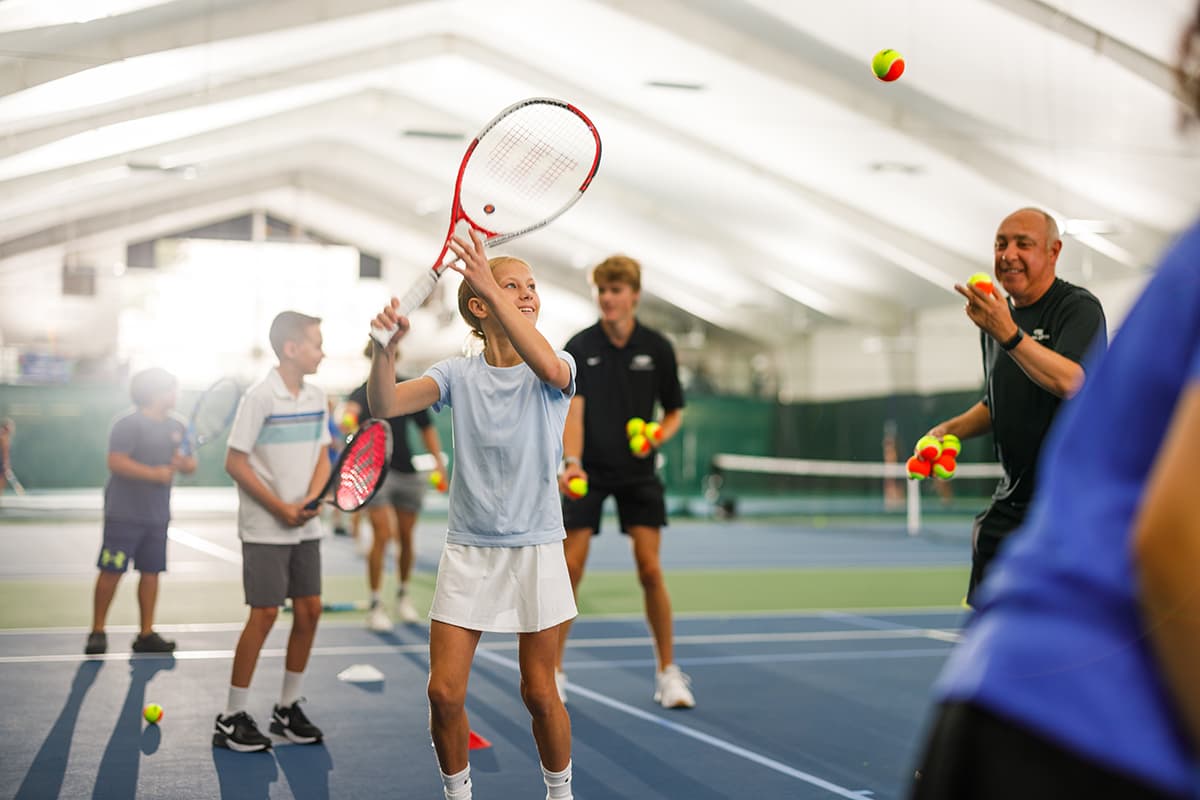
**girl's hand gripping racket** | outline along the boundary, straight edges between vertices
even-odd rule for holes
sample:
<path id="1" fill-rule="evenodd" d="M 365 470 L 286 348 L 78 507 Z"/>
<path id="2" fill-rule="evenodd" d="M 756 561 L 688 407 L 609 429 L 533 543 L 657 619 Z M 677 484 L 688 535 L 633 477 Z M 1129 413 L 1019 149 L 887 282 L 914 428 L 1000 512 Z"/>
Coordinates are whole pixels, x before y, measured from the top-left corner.
<path id="1" fill-rule="evenodd" d="M 511 105 L 494 117 L 468 146 L 458 172 L 449 228 L 437 260 L 400 300 L 396 315 L 406 317 L 429 297 L 442 273 L 456 260 L 452 253 L 446 261 L 449 243 L 461 220 L 480 232 L 488 245 L 497 245 L 547 225 L 571 207 L 587 189 L 598 168 L 602 144 L 594 125 L 580 110 L 565 102 L 549 98 L 531 98 Z M 385 347 L 399 329 L 372 327 L 371 337 Z"/>
<path id="2" fill-rule="evenodd" d="M 238 384 L 230 378 L 221 378 L 209 387 L 196 402 L 191 414 L 186 435 L 181 447 L 182 455 L 192 456 L 197 449 L 221 437 L 233 421 L 242 393 Z"/>
<path id="3" fill-rule="evenodd" d="M 392 433 L 389 423 L 375 419 L 367 419 L 348 441 L 341 453 L 329 479 L 319 495 L 304 507 L 313 511 L 323 499 L 345 512 L 356 511 L 368 502 L 382 484 L 392 452 Z M 332 491 L 332 498 L 325 498 Z"/>

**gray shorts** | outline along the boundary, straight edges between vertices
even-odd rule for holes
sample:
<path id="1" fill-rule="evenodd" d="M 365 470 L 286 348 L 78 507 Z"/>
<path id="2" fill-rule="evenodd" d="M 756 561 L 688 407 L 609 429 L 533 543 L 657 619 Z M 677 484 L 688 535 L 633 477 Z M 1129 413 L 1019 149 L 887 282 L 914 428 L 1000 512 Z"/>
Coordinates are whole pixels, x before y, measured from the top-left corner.
<path id="1" fill-rule="evenodd" d="M 426 489 L 426 482 L 419 473 L 409 473 L 389 470 L 385 476 L 384 483 L 368 503 L 368 507 L 385 507 L 389 506 L 408 511 L 417 512 L 421 509 Z"/>
<path id="2" fill-rule="evenodd" d="M 283 606 L 285 599 L 321 595 L 321 566 L 320 543 L 317 538 L 292 545 L 283 545 L 242 542 L 243 566 L 243 582 L 246 604 L 255 608 Z"/>

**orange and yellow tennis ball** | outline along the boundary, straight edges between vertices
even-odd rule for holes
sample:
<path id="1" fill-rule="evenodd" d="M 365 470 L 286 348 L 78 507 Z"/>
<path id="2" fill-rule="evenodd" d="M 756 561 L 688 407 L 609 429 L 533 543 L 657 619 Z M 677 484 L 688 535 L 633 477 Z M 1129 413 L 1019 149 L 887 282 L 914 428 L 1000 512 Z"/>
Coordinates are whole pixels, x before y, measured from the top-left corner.
<path id="1" fill-rule="evenodd" d="M 645 421 L 639 417 L 634 417 L 627 421 L 625 428 L 627 438 L 631 439 L 635 436 L 643 433 L 645 429 L 646 425 Z"/>
<path id="2" fill-rule="evenodd" d="M 658 446 L 662 441 L 663 436 L 661 423 L 651 421 L 645 424 L 643 432 L 653 446 Z"/>
<path id="3" fill-rule="evenodd" d="M 587 494 L 588 488 L 587 480 L 581 477 L 577 477 L 570 479 L 567 483 L 567 493 L 570 498 L 575 499 L 581 498 Z"/>
<path id="4" fill-rule="evenodd" d="M 891 49 L 884 49 L 876 53 L 872 60 L 872 71 L 878 79 L 885 82 L 893 82 L 903 74 L 905 67 L 905 62 L 899 53 Z"/>
<path id="5" fill-rule="evenodd" d="M 919 439 L 914 449 L 914 454 L 919 457 L 931 463 L 935 461 L 940 455 L 942 451 L 942 443 L 936 437 L 929 435 L 925 435 Z"/>
<path id="6" fill-rule="evenodd" d="M 942 450 L 943 454 L 948 452 L 953 454 L 955 459 L 961 451 L 961 442 L 959 438 L 952 434 L 947 434 L 942 437 Z"/>
<path id="7" fill-rule="evenodd" d="M 931 473 L 932 463 L 922 458 L 918 455 L 914 455 L 908 459 L 906 466 L 909 479 L 916 480 L 923 480 L 929 477 Z"/>
<path id="8" fill-rule="evenodd" d="M 156 703 L 151 703 L 144 706 L 143 715 L 146 721 L 152 724 L 156 724 L 162 719 L 164 712 L 162 706 Z"/>
<path id="9" fill-rule="evenodd" d="M 448 483 L 443 473 L 438 470 L 434 470 L 430 475 L 429 479 L 432 486 L 440 492 L 445 493 L 448 489 Z"/>
<path id="10" fill-rule="evenodd" d="M 995 288 L 991 276 L 983 272 L 979 272 L 970 276 L 967 282 L 968 286 L 976 287 L 987 294 L 995 294 Z"/>
<path id="11" fill-rule="evenodd" d="M 931 471 L 934 476 L 943 480 L 953 479 L 956 468 L 956 453 L 949 450 L 944 450 L 937 460 L 933 462 Z"/>
<path id="12" fill-rule="evenodd" d="M 630 438 L 629 442 L 630 450 L 634 455 L 639 456 L 649 453 L 651 449 L 651 444 L 649 439 L 642 433 L 638 433 Z"/>

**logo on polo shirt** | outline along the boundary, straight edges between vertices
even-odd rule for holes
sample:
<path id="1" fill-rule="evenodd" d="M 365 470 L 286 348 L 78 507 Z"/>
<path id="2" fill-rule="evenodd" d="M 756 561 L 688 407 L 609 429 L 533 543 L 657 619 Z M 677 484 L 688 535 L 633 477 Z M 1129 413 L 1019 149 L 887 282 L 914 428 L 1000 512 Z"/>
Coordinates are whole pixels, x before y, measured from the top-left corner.
<path id="1" fill-rule="evenodd" d="M 591 356 L 586 359 L 587 366 L 595 366 L 601 363 L 602 359 L 600 356 Z"/>
<path id="2" fill-rule="evenodd" d="M 638 354 L 633 357 L 630 364 L 630 369 L 637 371 L 652 371 L 655 367 L 653 357 L 648 354 Z"/>
<path id="3" fill-rule="evenodd" d="M 1050 339 L 1050 335 L 1041 328 L 1035 328 L 1031 334 L 1031 338 L 1035 341 L 1040 342 L 1045 341 Z"/>

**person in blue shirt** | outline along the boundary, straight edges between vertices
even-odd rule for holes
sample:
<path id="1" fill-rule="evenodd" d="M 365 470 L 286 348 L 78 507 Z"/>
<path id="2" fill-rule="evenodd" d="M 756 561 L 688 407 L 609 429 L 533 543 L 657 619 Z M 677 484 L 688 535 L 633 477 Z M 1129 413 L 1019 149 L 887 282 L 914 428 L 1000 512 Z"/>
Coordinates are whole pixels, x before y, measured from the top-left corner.
<path id="1" fill-rule="evenodd" d="M 97 563 L 98 573 L 93 596 L 93 622 L 83 651 L 89 656 L 107 653 L 106 619 L 120 579 L 131 564 L 140 574 L 137 595 L 141 628 L 131 647 L 137 653 L 169 653 L 175 650 L 175 641 L 165 639 L 153 629 L 160 574 L 166 570 L 166 562 L 171 489 L 176 472 L 191 474 L 198 466 L 195 457 L 181 452 L 188 424 L 174 412 L 177 398 L 177 378 L 161 368 L 150 368 L 133 375 L 129 391 L 136 408 L 117 419 L 110 430 L 107 463 L 110 474 L 104 490 L 103 540 Z"/>
<path id="2" fill-rule="evenodd" d="M 486 258 L 482 241 L 472 230 L 470 244 L 456 238 L 449 245 L 462 262 L 451 267 L 464 276 L 457 295 L 460 314 L 483 344 L 482 354 L 440 361 L 419 378 L 396 384 L 393 346 L 408 329 L 408 320 L 396 314 L 397 299 L 375 318 L 375 327 L 398 331 L 386 348 L 375 344 L 368 384 L 368 405 L 379 418 L 390 418 L 428 408 L 451 408 L 455 469 L 450 482 L 448 529 L 430 613 L 430 729 L 448 800 L 470 799 L 469 730 L 465 700 L 472 659 L 483 631 L 518 633 L 522 698 L 530 714 L 548 799 L 571 799 L 571 724 L 555 685 L 555 663 L 561 625 L 577 615 L 562 543 L 565 533 L 557 485 L 564 423 L 575 388 L 576 366 L 569 352 L 555 351 L 536 328 L 541 303 L 531 269 L 525 262 L 509 257 Z"/>
<path id="3" fill-rule="evenodd" d="M 1088 382 L 1061 415 L 1046 444 L 1034 504 L 1020 534 L 1004 549 L 978 593 L 977 609 L 933 689 L 939 705 L 911 787 L 912 800 L 1015 798 L 1193 798 L 1200 795 L 1200 648 L 1200 515 L 1195 506 L 1195 480 L 1200 471 L 1200 222 L 1174 243 L 1104 354 L 1099 348 L 1088 357 Z M 1199 7 L 1185 39 L 1184 63 L 1200 49 Z M 1200 110 L 1200 85 L 1194 73 L 1184 87 Z"/>

